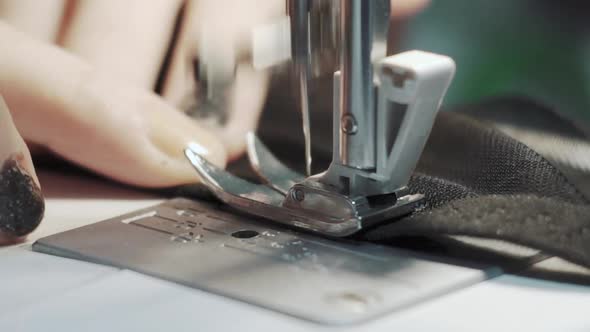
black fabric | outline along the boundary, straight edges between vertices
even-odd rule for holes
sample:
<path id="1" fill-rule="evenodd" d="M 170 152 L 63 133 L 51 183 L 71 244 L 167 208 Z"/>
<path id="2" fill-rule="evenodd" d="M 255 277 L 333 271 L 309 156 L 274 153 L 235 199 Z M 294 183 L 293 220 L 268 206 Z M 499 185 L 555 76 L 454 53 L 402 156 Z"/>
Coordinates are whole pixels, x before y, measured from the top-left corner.
<path id="1" fill-rule="evenodd" d="M 590 267 L 590 202 L 577 187 L 590 187 L 590 174 L 578 170 L 575 177 L 564 177 L 564 165 L 552 163 L 533 150 L 534 144 L 526 145 L 502 132 L 498 124 L 520 124 L 538 131 L 588 140 L 584 133 L 570 123 L 539 104 L 520 98 L 503 98 L 439 113 L 427 144 L 409 186 L 411 192 L 426 194 L 425 205 L 412 215 L 398 220 L 391 220 L 356 236 L 358 240 L 376 242 L 499 265 L 508 271 L 534 271 L 529 267 L 554 255 L 583 266 Z M 303 146 L 299 114 L 283 91 L 290 91 L 283 86 L 279 86 L 268 102 L 260 124 L 259 135 L 280 160 L 295 169 L 303 170 Z M 314 169 L 320 171 L 326 169 L 331 159 L 331 111 L 330 98 L 312 99 L 312 125 Z M 251 179 L 256 177 L 242 160 L 229 169 L 237 175 Z M 503 240 L 497 244 L 473 245 L 472 241 L 466 242 L 458 236 Z M 185 192 L 204 198 L 211 198 L 203 191 L 192 189 Z M 518 245 L 541 250 L 524 253 Z M 551 275 L 563 272 L 551 270 Z M 506 246 L 505 241 L 516 245 Z"/>
<path id="2" fill-rule="evenodd" d="M 541 250 L 546 253 L 558 256 L 579 264 L 590 266 L 590 207 L 586 198 L 559 170 L 532 149 L 495 129 L 489 124 L 460 113 L 446 112 L 439 115 L 421 159 L 409 186 L 412 192 L 419 192 L 426 195 L 426 204 L 424 209 L 407 218 L 390 222 L 362 234 L 364 240 L 385 242 L 400 236 L 421 236 L 460 235 L 499 239 Z M 524 107 L 520 102 L 513 106 Z"/>
<path id="3" fill-rule="evenodd" d="M 435 249 L 426 238 L 441 240 L 443 236 L 465 235 L 503 240 L 541 250 L 545 254 L 532 256 L 547 258 L 546 254 L 559 256 L 576 263 L 590 267 L 590 213 L 588 199 L 576 188 L 590 185 L 590 174 L 578 172 L 573 183 L 562 173 L 567 169 L 549 161 L 530 147 L 501 132 L 499 124 L 519 125 L 536 131 L 583 139 L 588 139 L 580 129 L 549 109 L 527 99 L 509 97 L 459 107 L 439 113 L 428 142 L 409 186 L 412 192 L 426 194 L 426 204 L 422 210 L 407 218 L 391 221 L 360 235 L 359 239 L 397 245 L 407 246 L 432 252 L 455 251 L 448 247 L 460 242 L 450 238 Z M 282 161 L 297 169 L 302 169 L 303 153 L 299 115 L 296 109 L 285 108 L 287 96 L 278 93 L 269 102 L 261 123 L 260 134 Z M 312 124 L 314 163 L 318 171 L 325 169 L 331 158 L 331 106 L 328 98 L 319 99 L 312 96 L 313 109 Z M 470 246 L 460 244 L 462 251 Z M 473 252 L 484 252 L 472 246 Z"/>
<path id="4" fill-rule="evenodd" d="M 454 112 L 460 112 L 468 115 L 507 134 L 517 140 L 521 140 L 531 148 L 539 153 L 555 166 L 588 198 L 590 197 L 590 162 L 580 163 L 580 154 L 590 155 L 590 124 L 582 119 L 574 119 L 570 120 L 557 109 L 552 109 L 532 100 L 522 97 L 504 97 L 477 104 L 464 105 L 453 109 Z"/>
<path id="5" fill-rule="evenodd" d="M 409 186 L 412 192 L 419 192 L 426 195 L 426 204 L 424 209 L 407 218 L 389 222 L 362 235 L 363 240 L 387 242 L 401 236 L 417 236 L 465 235 L 478 237 L 499 239 L 535 248 L 585 266 L 590 266 L 590 208 L 587 198 L 555 167 L 543 157 L 530 148 L 495 129 L 489 118 L 483 121 L 455 112 L 446 112 L 439 115 L 421 159 Z M 543 116 L 543 109 L 534 104 L 519 101 L 510 104 L 513 112 L 530 110 L 534 105 L 538 117 Z M 494 107 L 487 107 L 489 113 Z"/>
<path id="6" fill-rule="evenodd" d="M 590 207 L 568 203 L 555 199 L 529 195 L 486 195 L 465 199 L 453 200 L 437 208 L 415 214 L 414 216 L 390 223 L 369 231 L 362 236 L 369 241 L 383 241 L 399 236 L 418 235 L 422 236 L 463 235 L 499 239 L 539 249 L 546 253 L 558 256 L 579 264 L 590 266 L 590 223 L 588 219 Z"/>
<path id="7" fill-rule="evenodd" d="M 427 204 L 431 207 L 436 207 L 466 195 L 505 195 L 530 194 L 559 199 L 575 203 L 587 203 L 586 199 L 566 177 L 543 157 L 528 147 L 493 128 L 465 115 L 451 112 L 443 112 L 438 115 L 430 137 L 411 181 L 410 188 L 414 191 L 421 191 L 428 195 Z"/>

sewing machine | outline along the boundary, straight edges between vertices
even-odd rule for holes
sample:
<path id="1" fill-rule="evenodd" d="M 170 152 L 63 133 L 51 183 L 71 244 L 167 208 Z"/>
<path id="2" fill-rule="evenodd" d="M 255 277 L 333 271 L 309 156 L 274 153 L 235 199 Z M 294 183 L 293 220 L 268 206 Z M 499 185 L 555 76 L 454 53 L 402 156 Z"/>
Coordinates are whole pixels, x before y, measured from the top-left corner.
<path id="1" fill-rule="evenodd" d="M 361 60 L 353 73 L 340 60 L 341 22 L 357 33 L 360 25 L 341 16 L 343 2 L 335 0 L 291 1 L 287 16 L 254 30 L 253 64 L 267 70 L 279 63 L 299 77 L 296 92 L 303 112 L 307 104 L 306 83 L 320 74 L 340 72 L 334 81 L 338 97 L 334 113 L 336 145 L 332 169 L 321 175 L 311 175 L 309 152 L 306 172 L 275 173 L 289 170 L 271 156 L 261 141 L 273 146 L 267 136 L 251 136 L 249 152 L 260 173 L 269 178 L 267 186 L 246 185 L 278 198 L 270 207 L 253 191 L 235 192 L 236 178 L 229 178 L 229 192 L 224 191 L 227 173 L 210 167 L 189 149 L 187 154 L 201 172 L 222 185 L 218 195 L 225 195 L 229 204 L 215 200 L 179 198 L 162 202 L 161 194 L 125 187 L 89 175 L 43 168 L 37 169 L 46 199 L 45 222 L 22 244 L 0 248 L 0 331 L 235 331 L 504 331 L 584 331 L 590 325 L 586 307 L 590 300 L 589 287 L 539 279 L 539 275 L 566 270 L 588 276 L 587 270 L 533 248 L 509 247 L 499 260 L 497 254 L 509 244 L 463 239 L 474 246 L 451 247 L 442 242 L 409 239 L 411 251 L 398 242 L 386 247 L 342 235 L 364 229 L 391 211 L 398 215 L 412 212 L 421 199 L 418 195 L 402 205 L 397 205 L 404 192 L 404 169 L 412 163 L 383 163 L 394 150 L 377 150 L 385 142 L 402 147 L 403 139 L 382 140 L 377 126 L 367 139 L 366 116 L 373 116 L 377 125 L 384 115 L 397 115 L 412 78 L 395 74 L 421 72 L 414 61 L 402 62 L 398 56 L 385 60 L 383 30 L 374 26 L 373 39 L 349 39 L 371 44 L 372 66 L 367 66 L 366 51 L 347 57 Z M 208 83 L 203 91 L 210 105 L 201 116 L 223 117 L 223 90 L 232 81 L 231 72 L 203 66 L 214 76 L 201 75 Z M 375 220 L 361 208 L 358 217 L 326 223 L 332 211 L 324 205 L 307 205 L 311 197 L 327 197 L 326 202 L 369 202 L 378 196 Z M 379 105 L 341 124 L 341 111 L 381 101 L 389 103 L 384 114 Z M 347 7 L 367 28 L 367 17 L 387 23 L 387 9 L 372 17 L 367 8 Z M 470 26 L 486 15 L 497 22 L 497 12 L 485 12 L 457 26 Z M 373 158 L 365 159 L 367 151 L 358 150 L 356 138 L 365 144 L 375 144 Z M 379 176 L 382 165 L 392 165 L 396 179 Z M 422 124 L 427 124 L 436 107 L 422 109 Z M 347 78 L 361 73 L 358 88 L 352 89 Z M 389 5 L 377 0 L 357 0 L 357 5 Z M 383 182 L 383 191 L 372 191 L 371 178 Z M 444 29 L 433 37 L 458 41 Z M 441 61 L 449 74 L 448 58 L 428 55 L 431 60 Z M 301 209 L 283 205 L 290 194 Z M 404 129 L 393 126 L 386 133 L 404 133 Z M 410 98 L 405 111 L 418 110 Z M 399 77 L 400 88 L 385 79 Z M 262 47 L 278 41 L 279 48 Z M 576 157 L 583 156 L 577 149 L 570 149 Z M 450 3 L 433 2 L 446 9 Z M 411 152 L 420 154 L 419 142 Z M 341 176 L 360 181 L 339 181 Z M 392 68 L 392 73 L 378 70 Z M 362 80 L 372 75 L 374 81 Z"/>
<path id="2" fill-rule="evenodd" d="M 34 246 L 35 250 L 136 271 L 196 288 L 203 289 L 315 322 L 340 325 L 360 322 L 478 282 L 498 273 L 497 269 L 487 266 L 450 265 L 420 254 L 341 238 L 381 222 L 409 214 L 419 207 L 422 195 L 409 193 L 406 186 L 428 136 L 438 109 L 454 73 L 454 62 L 447 57 L 419 51 L 413 51 L 387 57 L 386 50 L 390 0 L 350 0 L 334 1 L 288 0 L 286 18 L 274 28 L 287 30 L 289 51 L 273 52 L 278 54 L 287 53 L 296 78 L 306 140 L 306 176 L 285 167 L 253 133 L 248 137 L 248 153 L 251 164 L 265 184 L 254 184 L 215 167 L 198 154 L 198 149 L 188 146 L 185 152 L 206 186 L 223 203 L 178 199 L 99 223 L 41 239 Z M 333 159 L 328 171 L 311 176 L 308 81 L 319 72 L 333 72 L 334 105 L 333 116 Z M 223 89 L 227 82 L 218 82 L 216 75 L 206 75 L 208 91 L 203 92 L 204 98 L 216 98 L 222 94 L 210 89 Z M 263 52 L 253 43 L 253 63 L 267 66 L 277 61 L 258 58 Z"/>
<path id="3" fill-rule="evenodd" d="M 455 71 L 455 64 L 449 57 L 418 51 L 412 51 L 386 57 L 390 7 L 390 0 L 354 1 L 294 1 L 288 1 L 290 48 L 292 67 L 297 84 L 305 139 L 307 177 L 288 168 L 278 161 L 253 133 L 248 138 L 248 154 L 252 166 L 266 185 L 257 185 L 240 179 L 210 164 L 198 154 L 198 148 L 188 147 L 185 153 L 208 188 L 222 201 L 241 211 L 288 225 L 329 236 L 347 236 L 383 221 L 409 214 L 419 206 L 422 194 L 409 194 L 406 187 L 428 137 L 438 110 Z M 335 69 L 333 76 L 333 152 L 332 163 L 326 172 L 311 176 L 311 166 L 308 81 L 315 73 Z M 254 58 L 255 63 L 271 62 Z M 254 55 L 265 52 L 253 50 Z M 310 32 L 310 27 L 320 28 Z"/>

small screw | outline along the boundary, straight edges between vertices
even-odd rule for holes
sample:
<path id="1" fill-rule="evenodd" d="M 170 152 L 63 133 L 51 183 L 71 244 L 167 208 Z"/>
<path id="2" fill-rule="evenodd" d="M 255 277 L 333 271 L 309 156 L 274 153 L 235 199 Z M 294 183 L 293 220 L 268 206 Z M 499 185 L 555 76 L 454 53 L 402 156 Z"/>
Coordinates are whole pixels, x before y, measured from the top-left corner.
<path id="1" fill-rule="evenodd" d="M 297 189 L 293 191 L 292 194 L 293 199 L 299 202 L 300 202 L 304 201 L 305 197 L 305 193 L 301 190 L 299 189 Z"/>
<path id="2" fill-rule="evenodd" d="M 348 114 L 342 117 L 341 122 L 341 128 L 344 133 L 350 135 L 354 135 L 358 131 L 358 127 L 357 123 L 355 119 L 352 115 Z"/>

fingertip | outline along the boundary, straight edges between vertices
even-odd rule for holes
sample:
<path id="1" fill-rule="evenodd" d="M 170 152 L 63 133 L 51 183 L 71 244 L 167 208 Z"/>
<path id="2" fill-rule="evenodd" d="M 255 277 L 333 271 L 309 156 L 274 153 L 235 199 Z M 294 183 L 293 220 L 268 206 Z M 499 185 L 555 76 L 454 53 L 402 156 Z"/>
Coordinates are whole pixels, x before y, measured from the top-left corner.
<path id="1" fill-rule="evenodd" d="M 391 0 L 391 15 L 394 17 L 406 17 L 414 15 L 418 13 L 427 7 L 431 0 Z"/>
<path id="2" fill-rule="evenodd" d="M 45 209 L 44 199 L 41 193 L 39 182 L 27 147 L 17 130 L 13 122 L 12 117 L 4 100 L 0 96 L 0 228 L 0 244 L 10 244 L 22 241 L 25 236 L 35 230 L 42 220 Z"/>
<path id="3" fill-rule="evenodd" d="M 237 70 L 230 105 L 230 117 L 225 127 L 220 130 L 220 134 L 226 149 L 229 160 L 234 160 L 240 157 L 244 153 L 247 142 L 247 136 L 249 132 L 255 131 L 265 103 L 267 95 L 270 76 L 268 72 L 264 71 L 258 71 L 250 66 L 240 65 Z"/>
<path id="4" fill-rule="evenodd" d="M 40 187 L 40 183 L 36 174 L 29 149 L 18 131 L 13 121 L 12 116 L 6 103 L 0 95 L 0 164 L 9 160 L 15 160 L 21 169 L 27 173 L 32 179 L 36 185 Z"/>
<path id="5" fill-rule="evenodd" d="M 206 128 L 198 124 L 195 120 L 176 110 L 171 109 L 163 111 L 148 112 L 149 128 L 149 137 L 152 144 L 165 154 L 173 158 L 180 158 L 184 156 L 184 150 L 189 144 L 200 147 L 201 155 L 206 158 L 211 162 L 221 167 L 225 166 L 226 159 L 226 154 L 224 146 L 219 138 Z"/>
<path id="6" fill-rule="evenodd" d="M 45 208 L 44 200 L 39 187 L 30 174 L 22 168 L 17 159 L 11 158 L 4 162 L 0 171 L 0 197 L 4 197 L 0 202 L 0 230 L 7 239 L 11 237 L 16 239 L 27 235 L 36 229 L 43 219 Z"/>
<path id="7" fill-rule="evenodd" d="M 197 152 L 211 163 L 221 168 L 225 167 L 228 159 L 226 147 L 222 142 L 220 137 L 198 123 L 193 119 L 178 111 L 170 109 L 156 109 L 146 112 L 149 123 L 149 131 L 148 136 L 150 145 L 155 150 L 154 155 L 157 161 L 158 168 L 151 177 L 147 177 L 140 185 L 152 187 L 166 187 L 199 182 L 199 177 L 186 158 L 184 150 L 190 146 L 193 151 Z"/>

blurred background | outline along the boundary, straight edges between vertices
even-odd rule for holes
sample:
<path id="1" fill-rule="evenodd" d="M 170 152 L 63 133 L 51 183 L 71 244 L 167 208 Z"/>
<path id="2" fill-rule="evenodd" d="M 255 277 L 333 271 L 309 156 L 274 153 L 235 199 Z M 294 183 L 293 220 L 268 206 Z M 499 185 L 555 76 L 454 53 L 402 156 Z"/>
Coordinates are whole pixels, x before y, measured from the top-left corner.
<path id="1" fill-rule="evenodd" d="M 589 130 L 590 112 L 590 2 L 586 0 L 487 0 L 449 1 L 433 0 L 427 8 L 416 16 L 394 25 L 397 42 L 397 51 L 420 49 L 450 55 L 457 62 L 457 73 L 446 99 L 446 104 L 474 103 L 486 98 L 504 95 L 526 95 L 547 105 L 569 118 L 574 119 L 583 127 Z"/>

